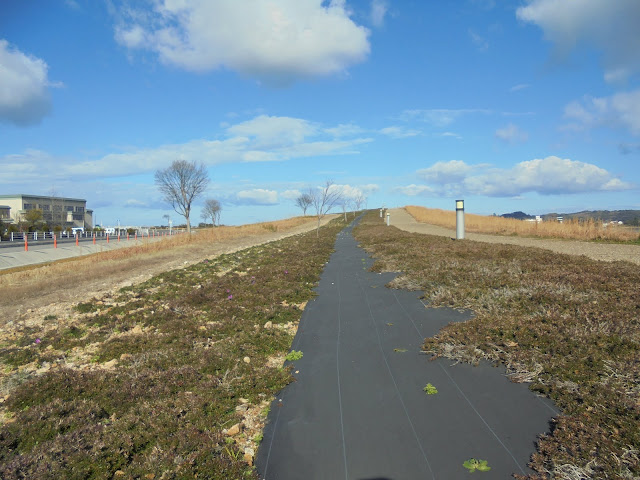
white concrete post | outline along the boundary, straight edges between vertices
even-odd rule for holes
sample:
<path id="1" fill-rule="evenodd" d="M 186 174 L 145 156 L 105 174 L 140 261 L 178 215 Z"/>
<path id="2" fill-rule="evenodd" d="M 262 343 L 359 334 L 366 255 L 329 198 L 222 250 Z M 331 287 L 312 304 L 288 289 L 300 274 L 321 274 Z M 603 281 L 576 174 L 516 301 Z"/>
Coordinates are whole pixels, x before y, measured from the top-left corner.
<path id="1" fill-rule="evenodd" d="M 456 200 L 456 239 L 464 239 L 465 228 L 464 221 L 464 200 Z"/>
<path id="2" fill-rule="evenodd" d="M 390 224 L 390 213 L 387 212 L 386 217 L 386 221 L 388 227 Z"/>

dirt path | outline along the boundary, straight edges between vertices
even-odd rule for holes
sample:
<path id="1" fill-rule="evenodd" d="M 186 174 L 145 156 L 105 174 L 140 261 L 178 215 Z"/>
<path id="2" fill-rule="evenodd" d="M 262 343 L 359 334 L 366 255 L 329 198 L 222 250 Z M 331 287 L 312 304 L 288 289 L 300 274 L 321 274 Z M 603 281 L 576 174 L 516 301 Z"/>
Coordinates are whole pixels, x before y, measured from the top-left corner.
<path id="1" fill-rule="evenodd" d="M 122 261 L 105 262 L 97 264 L 94 271 L 80 275 L 76 274 L 74 261 L 68 262 L 67 274 L 59 275 L 50 275 L 48 265 L 37 267 L 38 273 L 35 279 L 33 274 L 24 282 L 19 274 L 7 274 L 0 286 L 0 320 L 0 325 L 8 321 L 13 322 L 41 318 L 47 315 L 58 315 L 71 310 L 72 305 L 95 297 L 99 298 L 122 287 L 140 283 L 162 272 L 185 267 L 191 264 L 254 246 L 313 230 L 318 222 L 310 218 L 310 221 L 285 232 L 269 232 L 221 241 L 209 244 L 197 243 L 142 255 Z M 327 215 L 321 223 L 325 224 L 338 215 Z"/>
<path id="2" fill-rule="evenodd" d="M 492 243 L 508 244 L 546 249 L 565 254 L 578 255 L 584 255 L 595 260 L 608 261 L 625 261 L 640 264 L 640 247 L 639 245 L 586 242 L 566 240 L 544 239 L 471 233 L 467 232 L 465 238 L 471 240 Z M 406 231 L 455 238 L 455 230 L 417 222 L 404 208 L 389 209 L 391 225 Z"/>

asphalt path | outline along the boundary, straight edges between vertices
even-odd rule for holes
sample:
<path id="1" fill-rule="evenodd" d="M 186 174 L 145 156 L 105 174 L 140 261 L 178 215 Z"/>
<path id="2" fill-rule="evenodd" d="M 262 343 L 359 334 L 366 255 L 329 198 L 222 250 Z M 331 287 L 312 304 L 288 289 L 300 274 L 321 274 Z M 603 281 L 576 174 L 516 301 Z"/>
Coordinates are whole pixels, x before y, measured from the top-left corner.
<path id="1" fill-rule="evenodd" d="M 146 242 L 159 240 L 163 237 L 139 239 L 121 237 L 119 242 L 116 237 L 111 237 L 108 244 L 105 238 L 97 237 L 95 245 L 92 238 L 81 239 L 77 247 L 74 239 L 58 241 L 56 249 L 52 240 L 28 241 L 28 251 L 25 251 L 24 242 L 3 242 L 0 252 L 0 270 L 38 264 L 46 263 L 67 258 L 86 255 L 142 244 Z"/>
<path id="2" fill-rule="evenodd" d="M 255 463 L 261 479 L 376 480 L 467 479 L 470 473 L 462 464 L 472 458 L 486 460 L 491 468 L 489 472 L 476 471 L 474 478 L 507 479 L 516 474 L 531 473 L 527 466 L 538 435 L 549 431 L 551 418 L 559 413 L 550 401 L 536 396 L 525 385 L 510 382 L 502 369 L 483 364 L 475 367 L 464 364 L 453 365 L 446 359 L 433 360 L 420 352 L 424 338 L 435 335 L 447 323 L 468 320 L 470 312 L 426 308 L 417 293 L 389 289 L 384 286 L 396 275 L 368 272 L 373 261 L 357 245 L 348 227 L 337 238 L 335 252 L 326 266 L 317 289 L 318 296 L 305 307 L 292 348 L 303 352 L 303 358 L 293 363 L 296 381 L 285 388 L 273 402 Z M 430 396 L 423 391 L 428 382 L 438 391 Z"/>

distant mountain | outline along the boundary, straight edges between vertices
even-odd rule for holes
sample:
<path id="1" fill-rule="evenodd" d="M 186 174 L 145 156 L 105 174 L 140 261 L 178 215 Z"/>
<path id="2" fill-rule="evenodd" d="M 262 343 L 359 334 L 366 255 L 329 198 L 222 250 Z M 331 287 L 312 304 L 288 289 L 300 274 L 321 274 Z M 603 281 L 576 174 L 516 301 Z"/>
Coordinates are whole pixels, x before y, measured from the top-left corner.
<path id="1" fill-rule="evenodd" d="M 516 211 L 518 212 L 514 212 L 501 215 L 501 217 L 508 218 L 512 218 L 522 220 L 531 219 L 535 219 L 535 216 L 529 215 L 521 211 Z"/>
<path id="2" fill-rule="evenodd" d="M 549 213 L 542 216 L 543 220 L 555 220 L 559 215 L 566 220 L 575 218 L 585 220 L 589 219 L 598 220 L 604 222 L 621 221 L 626 225 L 631 225 L 640 226 L 640 210 L 616 210 L 612 211 L 606 210 L 599 210 L 595 211 L 584 211 L 573 213 Z M 502 217 L 509 218 L 514 218 L 523 220 L 536 218 L 521 211 L 511 213 L 503 214 Z"/>
<path id="3" fill-rule="evenodd" d="M 571 213 L 559 214 L 553 213 L 543 216 L 544 219 L 557 217 L 558 215 L 562 216 L 566 219 L 573 219 L 575 218 L 584 220 L 589 219 L 599 220 L 603 222 L 620 221 L 627 225 L 640 225 L 640 210 L 616 210 L 612 211 L 606 210 L 598 210 L 596 211 L 583 211 L 575 213 Z"/>

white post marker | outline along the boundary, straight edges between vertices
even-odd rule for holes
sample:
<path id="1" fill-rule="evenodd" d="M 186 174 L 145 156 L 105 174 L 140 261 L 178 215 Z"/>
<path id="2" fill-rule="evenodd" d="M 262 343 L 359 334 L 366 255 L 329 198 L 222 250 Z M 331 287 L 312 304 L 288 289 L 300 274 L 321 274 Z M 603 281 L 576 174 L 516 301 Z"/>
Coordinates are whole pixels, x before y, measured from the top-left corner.
<path id="1" fill-rule="evenodd" d="M 464 239 L 465 226 L 464 223 L 464 200 L 456 200 L 456 239 Z"/>
<path id="2" fill-rule="evenodd" d="M 380 212 L 380 218 L 384 217 L 383 216 L 383 211 L 381 207 Z"/>
<path id="3" fill-rule="evenodd" d="M 388 211 L 386 214 L 386 221 L 388 227 L 390 224 L 390 214 Z"/>

